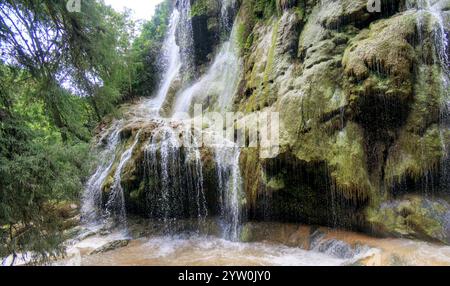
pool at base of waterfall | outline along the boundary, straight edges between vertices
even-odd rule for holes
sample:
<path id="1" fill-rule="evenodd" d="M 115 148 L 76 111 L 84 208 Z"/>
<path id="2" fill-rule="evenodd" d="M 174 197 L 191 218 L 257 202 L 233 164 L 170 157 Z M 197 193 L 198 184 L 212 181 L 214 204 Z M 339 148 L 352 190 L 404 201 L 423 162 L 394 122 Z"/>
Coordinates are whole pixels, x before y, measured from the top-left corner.
<path id="1" fill-rule="evenodd" d="M 192 221 L 188 222 L 177 222 L 177 225 L 190 225 L 178 234 L 169 234 L 165 231 L 149 234 L 149 223 L 131 223 L 129 231 L 115 231 L 111 232 L 99 229 L 85 229 L 79 233 L 78 237 L 68 242 L 66 258 L 55 263 L 56 265 L 111 266 L 334 266 L 357 265 L 367 266 L 388 265 L 450 265 L 450 247 L 427 242 L 406 239 L 384 238 L 376 238 L 357 233 L 326 228 L 282 223 L 248 223 L 242 226 L 240 241 L 228 241 L 210 229 L 214 221 L 206 222 L 202 228 L 192 231 Z"/>

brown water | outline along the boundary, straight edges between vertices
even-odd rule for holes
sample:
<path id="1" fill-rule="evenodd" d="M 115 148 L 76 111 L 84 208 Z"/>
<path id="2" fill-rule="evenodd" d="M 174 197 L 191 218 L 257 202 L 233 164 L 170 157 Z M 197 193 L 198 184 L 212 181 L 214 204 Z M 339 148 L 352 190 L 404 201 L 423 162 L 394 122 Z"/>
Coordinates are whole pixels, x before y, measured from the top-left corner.
<path id="1" fill-rule="evenodd" d="M 305 226 L 290 224 L 268 223 L 252 223 L 244 227 L 244 239 L 249 242 L 231 242 L 214 235 L 201 235 L 197 234 L 169 236 L 161 235 L 147 235 L 138 239 L 132 239 L 126 247 L 119 248 L 105 253 L 90 254 L 95 250 L 109 242 L 124 239 L 124 233 L 115 233 L 104 236 L 98 234 L 77 242 L 68 248 L 68 258 L 56 264 L 61 265 L 75 265 L 152 266 L 271 266 L 346 265 L 450 265 L 450 247 L 431 243 L 406 239 L 385 239 L 375 238 L 361 234 L 324 228 L 315 229 Z"/>
<path id="2" fill-rule="evenodd" d="M 81 265 L 141 265 L 164 266 L 219 266 L 223 265 L 230 266 L 298 265 L 340 265 L 345 263 L 345 260 L 310 251 L 306 251 L 299 248 L 291 248 L 286 246 L 266 243 L 239 243 L 227 241 L 216 237 L 205 237 L 198 236 L 189 238 L 165 237 L 156 237 L 132 241 L 128 246 L 117 250 L 102 254 L 88 256 L 82 257 Z"/>

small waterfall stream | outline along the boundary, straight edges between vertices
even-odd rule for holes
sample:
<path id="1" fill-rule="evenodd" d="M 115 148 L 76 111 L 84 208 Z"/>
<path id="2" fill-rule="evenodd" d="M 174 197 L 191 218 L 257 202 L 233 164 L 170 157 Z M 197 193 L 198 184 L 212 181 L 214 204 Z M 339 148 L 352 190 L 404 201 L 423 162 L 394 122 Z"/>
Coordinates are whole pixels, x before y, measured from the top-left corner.
<path id="1" fill-rule="evenodd" d="M 232 30 L 233 26 L 234 16 L 234 12 L 236 9 L 236 4 L 237 6 L 236 0 L 221 0 L 221 24 L 223 32 L 228 33 Z"/>
<path id="2" fill-rule="evenodd" d="M 178 0 L 176 10 L 178 10 L 180 14 L 179 24 L 176 28 L 175 34 L 178 41 L 178 45 L 180 48 L 180 56 L 182 64 L 182 74 L 186 77 L 185 80 L 190 80 L 191 75 L 194 73 L 194 59 L 193 55 L 194 53 L 193 30 L 191 19 L 191 0 Z"/>
<path id="3" fill-rule="evenodd" d="M 231 33 L 230 39 L 223 43 L 211 66 L 205 74 L 195 83 L 183 91 L 177 96 L 177 100 L 174 107 L 174 116 L 178 113 L 188 113 L 194 101 L 201 103 L 210 102 L 213 110 L 225 111 L 230 105 L 236 91 L 241 72 L 241 60 L 238 54 L 237 39 L 237 26 L 235 24 Z"/>
<path id="4" fill-rule="evenodd" d="M 146 192 L 148 195 L 148 200 L 150 216 L 161 219 L 168 223 L 172 220 L 189 216 L 201 219 L 207 217 L 207 211 L 205 195 L 203 187 L 202 162 L 201 162 L 199 149 L 194 147 L 182 147 L 173 129 L 169 127 L 165 126 L 158 130 L 152 141 L 145 149 L 144 170 L 146 181 Z"/>
<path id="5" fill-rule="evenodd" d="M 138 132 L 135 137 L 134 142 L 122 155 L 118 166 L 115 171 L 113 184 L 111 188 L 108 200 L 106 204 L 105 217 L 106 220 L 112 219 L 116 221 L 120 225 L 126 226 L 126 214 L 124 192 L 122 185 L 121 178 L 122 173 L 125 165 L 131 158 L 133 152 L 140 138 L 140 132 Z"/>
<path id="6" fill-rule="evenodd" d="M 166 70 L 162 77 L 162 81 L 157 94 L 155 98 L 147 101 L 150 105 L 159 110 L 161 107 L 166 97 L 171 85 L 178 75 L 179 75 L 181 67 L 181 55 L 180 48 L 176 42 L 176 30 L 179 25 L 180 21 L 180 13 L 178 9 L 174 9 L 170 19 L 168 35 L 165 40 L 163 46 L 162 55 L 162 59 L 166 64 Z"/>
<path id="7" fill-rule="evenodd" d="M 239 160 L 240 156 L 240 148 L 233 146 L 216 147 L 216 153 L 215 157 L 216 163 L 218 181 L 218 185 L 220 193 L 220 213 L 223 235 L 225 237 L 233 241 L 239 241 L 240 227 L 242 220 L 241 202 L 242 198 L 242 180 L 240 172 Z"/>
<path id="8" fill-rule="evenodd" d="M 115 151 L 119 141 L 120 130 L 121 122 L 119 121 L 111 127 L 111 131 L 106 134 L 100 141 L 101 142 L 107 140 L 105 149 L 100 153 L 99 158 L 100 164 L 87 183 L 85 191 L 82 200 L 82 208 L 81 210 L 83 222 L 87 224 L 94 225 L 98 224 L 103 216 L 102 207 L 102 193 L 101 188 L 114 163 L 115 155 Z"/>
<path id="9" fill-rule="evenodd" d="M 449 41 L 448 27 L 446 27 L 446 21 L 444 13 L 445 0 L 418 0 L 406 2 L 407 9 L 413 9 L 417 10 L 417 27 L 419 35 L 419 41 L 422 42 L 422 34 L 428 29 L 427 25 L 430 25 L 433 33 L 436 62 L 438 62 L 441 68 L 441 84 L 442 96 L 440 120 L 440 133 L 442 145 L 443 155 L 441 162 L 441 184 L 442 188 L 450 192 L 450 163 L 450 155 L 449 148 L 446 137 L 450 129 L 450 95 L 449 84 L 450 80 Z"/>

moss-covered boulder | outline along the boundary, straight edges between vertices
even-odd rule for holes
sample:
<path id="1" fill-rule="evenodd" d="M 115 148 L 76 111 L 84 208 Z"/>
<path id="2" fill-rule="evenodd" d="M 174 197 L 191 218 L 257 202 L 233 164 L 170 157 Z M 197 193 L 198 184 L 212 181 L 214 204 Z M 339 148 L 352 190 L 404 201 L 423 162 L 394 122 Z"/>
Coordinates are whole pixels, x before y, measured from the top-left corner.
<path id="1" fill-rule="evenodd" d="M 408 196 L 394 200 L 382 203 L 379 209 L 370 209 L 368 212 L 368 219 L 372 224 L 376 232 L 384 234 L 389 234 L 400 237 L 412 237 L 441 242 L 450 244 L 450 206 L 447 201 L 440 199 L 424 198 L 416 195 L 414 196 Z"/>

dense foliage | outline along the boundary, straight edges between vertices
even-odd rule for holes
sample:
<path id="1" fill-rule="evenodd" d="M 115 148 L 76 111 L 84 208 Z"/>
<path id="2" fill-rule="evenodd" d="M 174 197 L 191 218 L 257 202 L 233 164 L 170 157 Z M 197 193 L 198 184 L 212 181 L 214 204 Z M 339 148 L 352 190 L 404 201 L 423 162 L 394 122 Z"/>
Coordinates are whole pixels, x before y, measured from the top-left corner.
<path id="1" fill-rule="evenodd" d="M 68 12 L 65 0 L 38 1 L 18 0 L 0 0 L 0 229 L 0 258 L 9 256 L 15 259 L 28 253 L 34 263 L 41 263 L 63 253 L 61 242 L 66 238 L 62 235 L 65 226 L 56 208 L 61 202 L 79 201 L 90 168 L 89 143 L 96 125 L 104 116 L 113 112 L 118 104 L 135 97 L 151 95 L 158 81 L 157 73 L 158 69 L 157 56 L 166 30 L 171 1 L 166 1 L 158 7 L 154 20 L 143 24 L 141 35 L 136 38 L 137 24 L 131 20 L 129 12 L 118 13 L 101 1 L 82 1 L 81 12 Z"/>
<path id="2" fill-rule="evenodd" d="M 129 97 L 142 96 L 152 96 L 160 79 L 161 69 L 162 66 L 160 58 L 160 53 L 169 22 L 169 15 L 172 8 L 172 1 L 163 1 L 157 8 L 153 20 L 146 23 L 144 23 L 140 36 L 135 39 L 133 43 L 131 55 L 135 70 L 135 75 L 131 91 L 128 95 Z"/>

